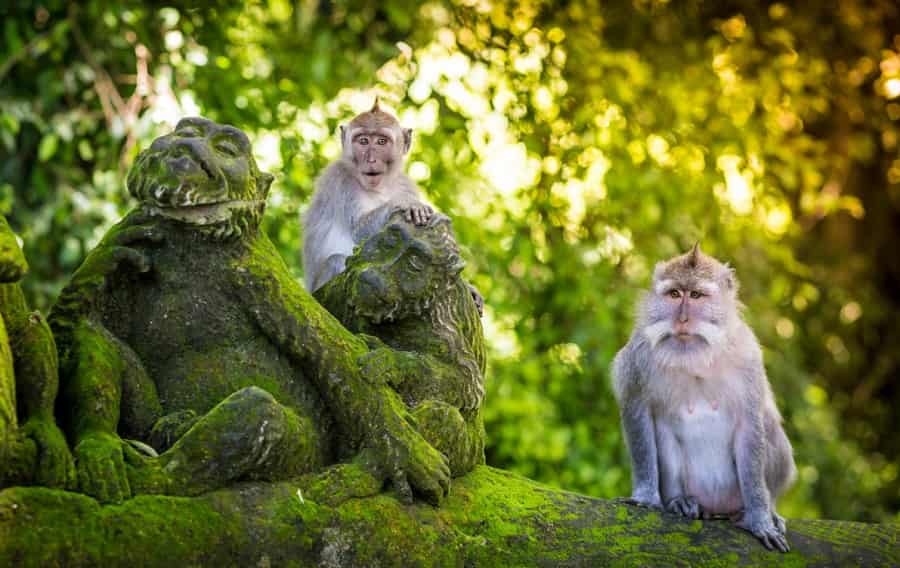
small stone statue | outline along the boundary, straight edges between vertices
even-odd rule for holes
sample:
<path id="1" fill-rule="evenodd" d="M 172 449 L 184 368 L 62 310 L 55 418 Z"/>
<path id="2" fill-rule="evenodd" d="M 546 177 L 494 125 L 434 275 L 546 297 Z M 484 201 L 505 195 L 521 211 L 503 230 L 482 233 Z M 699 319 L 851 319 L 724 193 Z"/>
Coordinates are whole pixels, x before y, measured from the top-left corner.
<path id="1" fill-rule="evenodd" d="M 463 475 L 484 461 L 484 429 L 481 409 L 484 395 L 485 354 L 479 310 L 467 284 L 459 275 L 464 265 L 447 216 L 436 214 L 423 227 L 407 221 L 399 208 L 391 216 L 384 229 L 364 242 L 347 261 L 346 270 L 317 291 L 315 297 L 351 331 L 362 334 L 372 350 L 362 358 L 366 376 L 386 382 L 396 389 L 410 409 L 419 430 L 434 447 L 449 457 L 453 477 Z"/>
<path id="2" fill-rule="evenodd" d="M 39 312 L 30 312 L 18 282 L 28 270 L 26 260 L 5 218 L 0 214 L 0 319 L 0 486 L 36 484 L 59 488 L 73 488 L 75 484 L 73 461 L 64 436 L 54 421 L 54 407 L 58 383 L 56 348 L 49 328 Z"/>
<path id="3" fill-rule="evenodd" d="M 236 128 L 199 118 L 182 119 L 172 133 L 161 137 L 139 155 L 128 176 L 128 189 L 140 204 L 105 235 L 63 291 L 49 318 L 60 348 L 62 408 L 66 410 L 65 424 L 73 442 L 81 490 L 103 501 L 119 501 L 139 493 L 194 495 L 245 479 L 274 480 L 297 477 L 355 457 L 379 480 L 390 480 L 437 504 L 446 495 L 451 477 L 447 459 L 414 428 L 411 416 L 396 391 L 365 376 L 360 360 L 369 350 L 364 340 L 349 332 L 310 296 L 294 278 L 259 225 L 272 176 L 257 169 L 246 134 Z"/>

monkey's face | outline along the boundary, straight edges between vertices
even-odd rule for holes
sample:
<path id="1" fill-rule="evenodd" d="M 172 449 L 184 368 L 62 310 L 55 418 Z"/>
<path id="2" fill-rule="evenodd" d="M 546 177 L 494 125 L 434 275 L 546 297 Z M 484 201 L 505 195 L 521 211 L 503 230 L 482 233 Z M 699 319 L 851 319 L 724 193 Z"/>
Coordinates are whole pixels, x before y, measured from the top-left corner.
<path id="1" fill-rule="evenodd" d="M 218 124 L 203 118 L 187 118 L 180 121 L 173 132 L 156 139 L 149 148 L 140 154 L 128 177 L 128 189 L 150 212 L 188 224 L 199 226 L 228 226 L 235 214 L 247 210 L 253 210 L 261 214 L 272 176 L 258 171 L 252 156 L 250 143 L 246 135 L 235 127 Z"/>
<path id="2" fill-rule="evenodd" d="M 383 127 L 379 128 L 357 127 L 350 130 L 350 145 L 352 160 L 358 177 L 364 188 L 371 190 L 377 190 L 386 177 L 390 175 L 398 163 L 402 160 L 403 152 L 397 142 L 397 129 Z"/>
<path id="3" fill-rule="evenodd" d="M 436 214 L 426 227 L 418 227 L 395 215 L 385 229 L 364 242 L 357 254 L 348 260 L 347 271 L 356 274 L 352 301 L 356 313 L 377 324 L 400 320 L 413 315 L 420 315 L 440 300 L 440 296 L 455 284 L 465 263 L 461 259 L 447 218 Z"/>
<path id="4" fill-rule="evenodd" d="M 737 308 L 734 279 L 731 270 L 714 259 L 705 256 L 694 258 L 693 264 L 686 257 L 678 257 L 656 268 L 652 291 L 646 296 L 642 305 L 643 333 L 656 351 L 669 361 L 690 360 L 700 357 L 710 359 L 724 346 L 730 325 L 737 316 Z"/>

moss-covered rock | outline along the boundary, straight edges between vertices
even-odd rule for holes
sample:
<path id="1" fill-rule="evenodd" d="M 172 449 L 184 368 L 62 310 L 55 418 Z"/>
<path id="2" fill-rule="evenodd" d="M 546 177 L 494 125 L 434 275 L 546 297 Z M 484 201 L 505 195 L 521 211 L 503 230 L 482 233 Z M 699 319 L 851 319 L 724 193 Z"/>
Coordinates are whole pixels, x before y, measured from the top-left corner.
<path id="1" fill-rule="evenodd" d="M 690 521 L 646 509 L 555 490 L 501 470 L 482 466 L 454 481 L 449 497 L 439 509 L 426 504 L 405 505 L 390 493 L 361 498 L 330 495 L 319 476 L 278 483 L 249 483 L 191 498 L 141 495 L 120 505 L 102 505 L 87 496 L 42 488 L 13 488 L 0 492 L 0 566 L 174 566 L 201 565 L 234 566 L 744 566 L 892 566 L 900 563 L 900 526 L 824 521 L 789 521 L 788 529 L 792 550 L 788 555 L 766 551 L 751 535 L 733 527 L 729 521 Z"/>

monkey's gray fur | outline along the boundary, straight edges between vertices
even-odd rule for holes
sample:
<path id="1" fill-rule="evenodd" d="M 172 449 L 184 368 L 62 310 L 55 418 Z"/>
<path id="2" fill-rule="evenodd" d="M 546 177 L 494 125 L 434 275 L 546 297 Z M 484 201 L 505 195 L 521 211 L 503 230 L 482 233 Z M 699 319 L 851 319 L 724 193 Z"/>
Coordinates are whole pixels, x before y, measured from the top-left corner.
<path id="1" fill-rule="evenodd" d="M 790 485 L 797 474 L 790 445 L 766 375 L 758 341 L 742 318 L 737 293 L 738 284 L 733 269 L 702 253 L 696 245 L 691 252 L 655 266 L 652 288 L 641 301 L 634 330 L 627 345 L 617 355 L 612 366 L 613 386 L 632 463 L 632 503 L 666 510 L 692 518 L 730 515 L 740 527 L 753 533 L 767 548 L 788 551 L 784 520 L 775 510 L 774 502 Z"/>
<path id="2" fill-rule="evenodd" d="M 345 269 L 345 259 L 352 254 L 355 245 L 379 230 L 393 211 L 405 210 L 407 220 L 423 226 L 433 213 L 433 209 L 423 202 L 416 184 L 402 172 L 404 159 L 411 146 L 412 130 L 401 127 L 395 116 L 382 110 L 377 97 L 372 109 L 357 116 L 349 124 L 341 126 L 342 156 L 326 169 L 317 181 L 315 194 L 309 209 L 304 217 L 304 272 L 307 289 L 313 292 Z"/>
<path id="3" fill-rule="evenodd" d="M 363 189 L 357 180 L 352 164 L 343 159 L 339 159 L 330 165 L 317 181 L 315 195 L 309 208 L 304 217 L 304 271 L 307 290 L 314 291 L 335 276 L 343 271 L 346 258 L 352 254 L 354 246 L 381 228 L 392 212 L 406 205 L 421 202 L 421 196 L 414 182 L 401 172 L 397 172 L 393 178 L 391 191 L 383 193 L 370 192 Z"/>

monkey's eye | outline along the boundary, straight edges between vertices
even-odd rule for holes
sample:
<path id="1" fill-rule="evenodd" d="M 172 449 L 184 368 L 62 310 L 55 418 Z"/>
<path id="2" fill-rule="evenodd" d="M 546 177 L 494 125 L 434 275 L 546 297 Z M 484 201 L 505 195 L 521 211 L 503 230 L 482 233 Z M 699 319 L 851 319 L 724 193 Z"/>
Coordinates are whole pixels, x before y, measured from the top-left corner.
<path id="1" fill-rule="evenodd" d="M 388 141 L 387 138 L 383 137 L 379 137 L 377 140 L 377 144 L 380 145 L 386 145 Z"/>
<path id="2" fill-rule="evenodd" d="M 356 138 L 357 143 L 361 145 L 368 145 L 369 141 L 368 137 L 364 136 L 363 136 Z"/>
<path id="3" fill-rule="evenodd" d="M 680 291 L 676 289 L 672 289 L 667 293 L 670 298 L 676 299 L 681 298 L 682 295 Z"/>
<path id="4" fill-rule="evenodd" d="M 693 299 L 698 299 L 705 296 L 705 294 L 701 292 L 695 290 L 690 292 L 690 298 Z"/>

